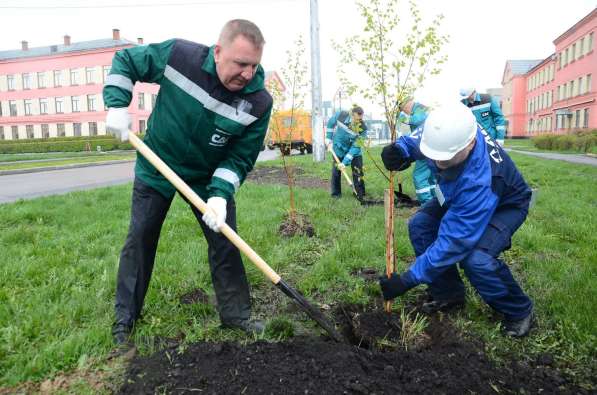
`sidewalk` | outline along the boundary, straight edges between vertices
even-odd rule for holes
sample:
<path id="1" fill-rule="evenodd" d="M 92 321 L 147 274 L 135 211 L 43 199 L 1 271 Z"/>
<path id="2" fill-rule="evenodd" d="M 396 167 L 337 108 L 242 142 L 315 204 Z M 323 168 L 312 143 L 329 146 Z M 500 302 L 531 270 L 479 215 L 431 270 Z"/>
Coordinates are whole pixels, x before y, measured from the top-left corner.
<path id="1" fill-rule="evenodd" d="M 560 160 L 572 163 L 580 164 L 584 164 L 588 165 L 597 166 L 597 158 L 590 156 L 585 155 L 567 154 L 554 153 L 538 152 L 534 152 L 518 150 L 514 149 L 506 148 L 505 150 L 509 152 L 513 152 L 531 156 L 533 156 L 551 160 Z"/>

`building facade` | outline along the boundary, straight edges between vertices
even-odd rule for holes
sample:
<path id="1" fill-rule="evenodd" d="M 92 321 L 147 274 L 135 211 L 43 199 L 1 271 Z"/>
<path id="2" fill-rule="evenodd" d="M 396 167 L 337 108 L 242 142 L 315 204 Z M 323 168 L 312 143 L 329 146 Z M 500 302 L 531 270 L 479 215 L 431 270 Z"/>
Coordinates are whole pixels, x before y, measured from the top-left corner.
<path id="1" fill-rule="evenodd" d="M 595 52 L 595 32 L 597 28 L 597 7 L 594 10 L 553 41 L 556 51 L 543 60 L 510 60 L 506 62 L 502 81 L 503 89 L 503 107 L 504 115 L 508 121 L 508 137 L 527 137 L 543 133 L 568 133 L 573 131 L 597 129 L 597 87 L 593 81 L 597 68 L 597 56 Z"/>
<path id="2" fill-rule="evenodd" d="M 111 66 L 113 55 L 119 50 L 137 45 L 142 45 L 142 38 L 135 42 L 120 38 L 120 31 L 114 28 L 111 39 L 102 39 L 84 42 L 72 43 L 69 36 L 64 36 L 64 44 L 45 47 L 29 48 L 28 43 L 23 40 L 21 50 L 0 51 L 0 140 L 14 140 L 71 136 L 85 136 L 104 135 L 106 111 L 102 96 L 102 88 Z M 144 131 L 159 89 L 158 85 L 141 83 L 137 83 L 134 89 L 132 101 L 129 108 L 133 121 L 131 129 L 136 132 Z"/>

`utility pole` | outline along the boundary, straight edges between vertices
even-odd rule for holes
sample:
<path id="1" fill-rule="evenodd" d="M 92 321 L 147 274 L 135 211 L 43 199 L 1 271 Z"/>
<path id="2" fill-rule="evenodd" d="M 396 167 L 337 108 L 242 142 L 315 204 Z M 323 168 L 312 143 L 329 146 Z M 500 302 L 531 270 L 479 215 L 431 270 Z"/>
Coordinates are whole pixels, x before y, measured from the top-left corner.
<path id="1" fill-rule="evenodd" d="M 321 111 L 322 107 L 321 82 L 320 59 L 319 27 L 318 12 L 318 0 L 310 0 L 310 31 L 311 65 L 312 103 L 312 130 L 313 160 L 316 162 L 322 162 L 325 158 L 325 154 L 323 130 L 323 119 Z"/>

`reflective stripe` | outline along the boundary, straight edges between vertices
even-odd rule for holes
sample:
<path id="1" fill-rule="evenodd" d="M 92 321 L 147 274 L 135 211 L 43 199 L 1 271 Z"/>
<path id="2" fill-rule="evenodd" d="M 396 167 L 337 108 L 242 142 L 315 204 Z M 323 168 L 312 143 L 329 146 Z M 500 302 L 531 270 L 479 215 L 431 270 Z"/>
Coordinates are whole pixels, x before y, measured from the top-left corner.
<path id="1" fill-rule="evenodd" d="M 353 155 L 349 154 L 346 154 L 345 157 L 345 159 L 351 160 L 353 159 Z"/>
<path id="2" fill-rule="evenodd" d="M 109 85 L 118 87 L 129 91 L 132 92 L 133 90 L 134 85 L 132 81 L 127 77 L 123 75 L 115 74 L 109 74 L 106 78 L 105 86 Z"/>
<path id="3" fill-rule="evenodd" d="M 224 117 L 246 126 L 257 120 L 257 118 L 245 112 L 239 110 L 225 103 L 219 101 L 210 96 L 209 94 L 196 84 L 170 66 L 168 64 L 165 69 L 164 76 L 181 89 L 199 101 L 206 108 Z"/>
<path id="4" fill-rule="evenodd" d="M 415 191 L 417 194 L 429 192 L 433 189 L 437 188 L 436 187 L 435 185 L 431 185 L 431 186 L 419 189 L 415 189 L 417 190 Z"/>
<path id="5" fill-rule="evenodd" d="M 339 121 L 337 121 L 337 126 L 339 127 L 348 133 L 353 136 L 356 136 L 357 134 L 348 128 L 346 125 Z"/>
<path id="6" fill-rule="evenodd" d="M 470 107 L 471 110 L 478 110 L 486 108 L 489 108 L 491 105 L 491 103 L 484 103 L 486 104 L 482 104 L 475 106 Z"/>
<path id="7" fill-rule="evenodd" d="M 224 168 L 217 168 L 213 174 L 213 177 L 217 177 L 233 185 L 234 187 L 235 192 L 237 191 L 240 185 L 240 180 L 237 174 L 231 170 Z"/>
<path id="8" fill-rule="evenodd" d="M 504 130 L 505 130 L 505 126 L 501 125 L 497 125 L 499 126 L 496 126 L 496 130 L 501 130 L 499 131 Z"/>

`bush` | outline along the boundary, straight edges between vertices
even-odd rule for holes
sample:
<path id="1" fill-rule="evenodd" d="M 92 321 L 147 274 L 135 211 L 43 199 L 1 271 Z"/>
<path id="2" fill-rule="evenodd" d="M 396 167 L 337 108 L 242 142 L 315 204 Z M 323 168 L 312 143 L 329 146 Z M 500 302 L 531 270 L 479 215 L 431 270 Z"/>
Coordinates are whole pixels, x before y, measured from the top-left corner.
<path id="1" fill-rule="evenodd" d="M 132 145 L 127 142 L 122 142 L 110 136 L 86 136 L 84 137 L 66 137 L 43 139 L 17 140 L 8 140 L 0 141 L 0 154 L 31 153 L 62 152 L 80 152 L 89 150 L 95 152 L 100 145 L 102 151 L 121 150 L 128 150 L 133 149 Z"/>
<path id="2" fill-rule="evenodd" d="M 547 134 L 536 136 L 532 138 L 533 143 L 537 148 L 545 150 L 572 150 L 584 153 L 591 152 L 597 150 L 597 130 L 593 130 L 591 131 L 579 131 L 572 133 L 563 135 Z"/>

